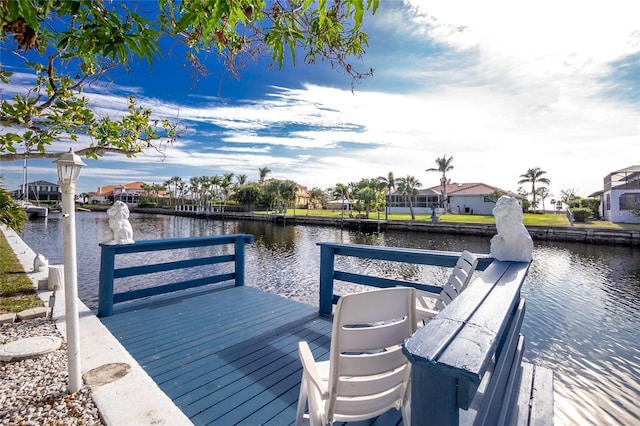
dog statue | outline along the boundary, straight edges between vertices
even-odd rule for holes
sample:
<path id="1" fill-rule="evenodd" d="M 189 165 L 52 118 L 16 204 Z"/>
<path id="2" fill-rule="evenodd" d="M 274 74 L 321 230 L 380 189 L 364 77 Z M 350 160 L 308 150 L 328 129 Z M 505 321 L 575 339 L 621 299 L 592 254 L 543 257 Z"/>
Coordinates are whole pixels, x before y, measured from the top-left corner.
<path id="1" fill-rule="evenodd" d="M 133 231 L 128 219 L 129 217 L 129 210 L 127 204 L 121 201 L 116 201 L 107 211 L 109 221 L 110 229 L 104 230 L 102 238 L 102 243 L 107 245 L 122 244 L 129 244 L 134 243 L 133 236 Z"/>
<path id="2" fill-rule="evenodd" d="M 48 261 L 44 256 L 44 255 L 38 253 L 34 259 L 33 264 L 33 268 L 34 272 L 39 272 L 46 271 L 48 268 Z"/>
<path id="3" fill-rule="evenodd" d="M 501 196 L 492 212 L 496 219 L 496 226 L 498 233 L 491 240 L 490 256 L 501 261 L 510 261 L 529 262 L 532 260 L 533 244 L 532 238 L 523 224 L 523 214 L 522 209 L 515 198 L 507 196 Z"/>

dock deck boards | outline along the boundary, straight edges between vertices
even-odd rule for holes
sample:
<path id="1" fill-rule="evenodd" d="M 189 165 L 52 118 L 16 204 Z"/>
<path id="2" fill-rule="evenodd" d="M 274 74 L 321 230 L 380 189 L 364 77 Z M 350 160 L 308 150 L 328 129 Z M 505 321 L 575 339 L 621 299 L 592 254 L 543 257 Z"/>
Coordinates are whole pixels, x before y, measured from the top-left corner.
<path id="1" fill-rule="evenodd" d="M 151 304 L 138 304 L 114 312 L 113 316 L 101 318 L 103 323 L 159 386 L 196 425 L 285 425 L 294 423 L 302 368 L 298 356 L 297 343 L 301 340 L 308 341 L 316 359 L 328 359 L 332 324 L 330 318 L 319 315 L 317 307 L 290 300 L 246 286 L 226 288 L 164 300 Z M 400 412 L 391 410 L 373 421 L 356 423 L 360 425 L 390 425 L 401 424 Z"/>

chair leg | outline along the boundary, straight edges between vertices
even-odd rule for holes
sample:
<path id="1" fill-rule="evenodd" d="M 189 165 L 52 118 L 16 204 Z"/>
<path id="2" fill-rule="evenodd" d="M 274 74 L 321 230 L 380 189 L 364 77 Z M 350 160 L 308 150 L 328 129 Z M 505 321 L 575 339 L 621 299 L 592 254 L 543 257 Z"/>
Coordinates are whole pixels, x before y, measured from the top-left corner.
<path id="1" fill-rule="evenodd" d="M 303 377 L 300 386 L 300 390 L 297 407 L 296 422 L 296 426 L 300 426 L 304 424 L 304 419 L 305 409 L 307 404 L 308 396 L 307 381 L 303 371 Z"/>
<path id="2" fill-rule="evenodd" d="M 410 426 L 411 424 L 410 405 L 410 401 L 408 401 L 402 406 L 401 411 L 403 423 L 404 426 Z"/>
<path id="3" fill-rule="evenodd" d="M 401 408 L 401 412 L 404 426 L 411 426 L 411 397 L 412 385 L 410 377 L 409 377 L 407 385 L 405 392 L 405 396 L 403 400 L 403 404 Z M 409 372 L 410 375 L 410 369 Z"/>

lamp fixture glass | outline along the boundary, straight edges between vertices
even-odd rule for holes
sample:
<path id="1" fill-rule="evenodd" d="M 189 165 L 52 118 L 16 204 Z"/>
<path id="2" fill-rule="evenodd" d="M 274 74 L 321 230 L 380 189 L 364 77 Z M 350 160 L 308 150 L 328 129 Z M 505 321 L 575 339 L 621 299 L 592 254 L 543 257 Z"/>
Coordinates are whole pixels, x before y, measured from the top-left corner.
<path id="1" fill-rule="evenodd" d="M 55 162 L 57 165 L 58 179 L 61 186 L 65 185 L 74 186 L 77 182 L 82 167 L 86 166 L 78 155 L 73 152 L 71 147 L 68 152 L 60 156 Z"/>

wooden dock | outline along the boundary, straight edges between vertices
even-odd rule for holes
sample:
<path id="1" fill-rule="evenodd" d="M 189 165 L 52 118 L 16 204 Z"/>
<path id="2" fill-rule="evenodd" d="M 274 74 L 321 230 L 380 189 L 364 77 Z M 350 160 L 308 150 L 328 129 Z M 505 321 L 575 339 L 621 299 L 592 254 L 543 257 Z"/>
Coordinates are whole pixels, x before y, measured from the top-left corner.
<path id="1" fill-rule="evenodd" d="M 112 316 L 100 319 L 159 386 L 196 425 L 286 425 L 294 423 L 302 368 L 298 357 L 297 344 L 301 339 L 309 342 L 316 359 L 328 359 L 332 319 L 318 314 L 318 308 L 287 299 L 246 286 L 227 286 L 211 291 L 203 291 L 151 304 L 138 303 L 130 307 L 119 307 Z M 393 425 L 402 424 L 399 411 L 391 410 L 375 420 L 357 424 L 378 425 Z"/>

